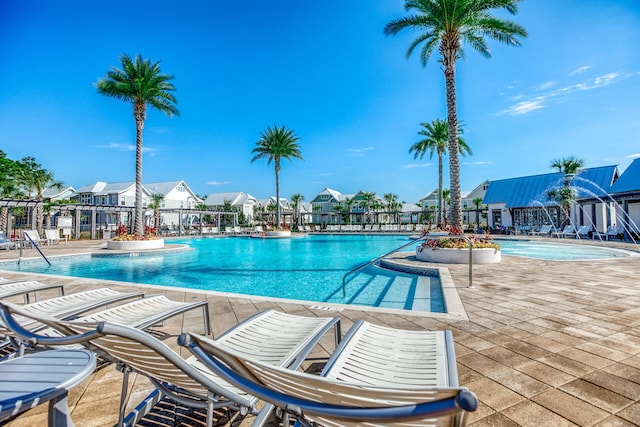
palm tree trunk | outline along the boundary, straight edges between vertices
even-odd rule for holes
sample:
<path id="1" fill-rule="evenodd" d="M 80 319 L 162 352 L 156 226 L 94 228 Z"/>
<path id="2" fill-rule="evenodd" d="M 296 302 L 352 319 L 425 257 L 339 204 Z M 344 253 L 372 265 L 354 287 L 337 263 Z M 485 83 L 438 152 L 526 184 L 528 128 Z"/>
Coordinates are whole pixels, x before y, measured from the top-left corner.
<path id="1" fill-rule="evenodd" d="M 44 234 L 43 227 L 43 204 L 41 196 L 38 199 L 38 203 L 35 208 L 36 210 L 36 224 L 34 225 L 34 229 L 38 231 L 39 234 Z"/>
<path id="2" fill-rule="evenodd" d="M 276 189 L 276 230 L 280 228 L 280 211 L 279 198 L 280 200 L 279 193 L 279 178 L 280 164 L 280 160 L 277 156 L 274 161 L 275 167 Z"/>
<path id="3" fill-rule="evenodd" d="M 460 166 L 459 155 L 458 132 L 458 125 L 456 101 L 455 72 L 455 68 L 454 63 L 450 63 L 444 70 L 446 83 L 446 92 L 449 140 L 449 158 L 450 180 L 450 216 L 451 224 L 456 227 L 462 228 L 462 217 L 461 213 L 462 209 L 460 182 Z"/>
<path id="4" fill-rule="evenodd" d="M 436 220 L 437 224 L 441 224 L 443 222 L 444 214 L 444 207 L 442 202 L 443 182 L 443 166 L 442 153 L 438 152 L 438 207 L 438 211 Z"/>
<path id="5" fill-rule="evenodd" d="M 137 107 L 134 115 L 136 119 L 136 153 L 135 176 L 135 201 L 134 234 L 144 236 L 143 210 L 142 195 L 142 159 L 143 137 L 144 120 L 140 116 L 143 114 L 139 112 Z"/>
<path id="6" fill-rule="evenodd" d="M 0 208 L 0 231 L 6 232 L 7 230 L 8 216 L 9 208 L 7 207 L 4 207 Z"/>

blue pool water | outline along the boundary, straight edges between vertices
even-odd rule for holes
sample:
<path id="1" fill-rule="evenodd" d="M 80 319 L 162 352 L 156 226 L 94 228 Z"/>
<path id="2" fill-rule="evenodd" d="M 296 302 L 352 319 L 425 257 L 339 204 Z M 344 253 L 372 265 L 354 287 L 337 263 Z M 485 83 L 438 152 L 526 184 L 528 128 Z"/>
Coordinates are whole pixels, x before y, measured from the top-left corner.
<path id="1" fill-rule="evenodd" d="M 558 243 L 529 240 L 503 239 L 496 239 L 496 242 L 500 244 L 503 254 L 559 261 L 579 261 L 628 257 L 630 253 L 626 251 L 611 249 L 599 246 L 568 244 L 570 243 Z"/>
<path id="2" fill-rule="evenodd" d="M 183 243 L 193 247 L 192 251 L 133 257 L 91 257 L 54 261 L 51 267 L 42 262 L 21 264 L 10 268 L 23 271 L 190 288 L 262 296 L 312 301 L 438 312 L 445 311 L 439 279 L 435 277 L 419 277 L 369 268 L 354 276 L 347 283 L 345 297 L 342 291 L 342 277 L 347 271 L 408 242 L 406 236 L 336 235 L 310 235 L 302 238 L 284 239 L 237 238 L 197 238 L 171 241 L 170 243 Z"/>

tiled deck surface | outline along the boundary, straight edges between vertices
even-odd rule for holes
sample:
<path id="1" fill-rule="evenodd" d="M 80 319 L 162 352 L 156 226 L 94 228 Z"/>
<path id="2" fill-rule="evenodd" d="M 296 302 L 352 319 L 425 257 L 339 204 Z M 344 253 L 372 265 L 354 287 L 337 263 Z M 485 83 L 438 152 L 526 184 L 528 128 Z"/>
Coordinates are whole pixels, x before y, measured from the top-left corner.
<path id="1" fill-rule="evenodd" d="M 467 289 L 467 266 L 448 266 L 470 320 L 463 321 L 408 314 L 404 315 L 348 308 L 340 312 L 345 332 L 357 318 L 404 329 L 451 329 L 454 335 L 460 383 L 476 393 L 481 403 L 479 409 L 468 418 L 471 426 L 619 426 L 640 425 L 640 257 L 604 261 L 558 262 L 504 256 L 501 264 L 474 266 L 474 288 Z M 70 407 L 77 426 L 113 426 L 116 421 L 121 376 L 111 365 L 97 372 L 70 393 Z M 311 304 L 286 303 L 248 298 L 233 298 L 190 291 L 168 290 L 141 286 L 149 294 L 163 293 L 172 299 L 189 300 L 205 298 L 209 300 L 215 336 L 243 319 L 269 306 L 286 312 L 315 316 L 334 314 L 311 309 Z M 38 280 L 49 283 L 68 282 L 68 292 L 99 285 L 119 289 L 134 287 L 120 283 L 86 279 L 37 276 Z M 161 330 L 176 335 L 182 330 L 202 331 L 201 314 L 195 311 L 169 321 Z M 100 242 L 75 242 L 44 249 L 48 255 L 99 250 Z M 10 426 L 46 425 L 44 404 L 11 422 Z M 137 377 L 130 402 L 138 402 L 151 388 L 147 380 Z M 329 334 L 311 357 L 324 359 L 333 348 L 333 339 Z M 30 278 L 34 276 L 2 271 L 0 276 L 15 279 Z M 16 251 L 0 251 L 0 259 L 17 258 Z M 23 256 L 35 256 L 35 250 L 27 250 Z M 252 417 L 247 417 L 241 425 L 248 425 Z M 176 343 L 171 336 L 166 342 Z M 201 425 L 195 422 L 181 425 Z"/>

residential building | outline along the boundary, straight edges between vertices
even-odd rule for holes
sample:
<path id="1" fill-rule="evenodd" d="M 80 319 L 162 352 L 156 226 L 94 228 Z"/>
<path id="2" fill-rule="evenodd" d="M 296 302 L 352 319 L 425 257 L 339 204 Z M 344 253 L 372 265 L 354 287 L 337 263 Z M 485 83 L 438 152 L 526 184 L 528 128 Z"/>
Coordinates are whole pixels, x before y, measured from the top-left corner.
<path id="1" fill-rule="evenodd" d="M 197 224 L 199 220 L 199 215 L 194 213 L 180 211 L 184 209 L 194 209 L 204 201 L 194 193 L 184 180 L 171 181 L 150 183 L 143 184 L 145 188 L 150 194 L 150 204 L 153 200 L 153 195 L 158 194 L 163 196 L 160 209 L 160 223 L 161 227 L 167 226 L 172 228 L 178 226 L 181 222 L 183 227 Z M 152 225 L 153 220 L 151 216 L 149 224 Z"/>
<path id="2" fill-rule="evenodd" d="M 212 193 L 207 196 L 203 203 L 209 208 L 215 210 L 222 211 L 226 203 L 229 203 L 233 211 L 243 214 L 247 225 L 252 225 L 254 222 L 255 214 L 254 210 L 259 204 L 258 200 L 253 196 L 247 193 L 241 192 L 223 192 L 221 193 Z"/>
<path id="3" fill-rule="evenodd" d="M 560 203 L 551 197 L 551 192 L 564 188 L 565 175 L 559 172 L 530 176 L 491 181 L 482 202 L 488 207 L 488 223 L 491 228 L 508 227 L 534 227 L 550 223 L 559 228 L 566 217 L 575 225 L 591 225 L 594 230 L 604 231 L 611 222 L 612 214 L 612 204 L 606 199 L 612 190 L 612 185 L 619 175 L 616 165 L 581 169 L 577 175 L 567 177 L 570 181 L 570 186 L 575 190 L 575 202 L 569 213 L 565 212 Z"/>

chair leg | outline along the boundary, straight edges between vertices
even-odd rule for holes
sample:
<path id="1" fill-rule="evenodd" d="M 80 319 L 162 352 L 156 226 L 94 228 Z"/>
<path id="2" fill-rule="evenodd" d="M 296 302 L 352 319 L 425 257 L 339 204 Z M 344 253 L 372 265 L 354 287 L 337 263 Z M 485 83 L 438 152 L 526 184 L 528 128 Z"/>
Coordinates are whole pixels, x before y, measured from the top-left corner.
<path id="1" fill-rule="evenodd" d="M 213 396 L 209 395 L 208 397 L 207 404 L 207 415 L 206 423 L 207 427 L 212 427 L 213 425 L 213 419 L 214 405 Z"/>
<path id="2" fill-rule="evenodd" d="M 126 407 L 126 403 L 128 390 L 128 383 L 129 373 L 131 372 L 131 368 L 123 364 L 119 363 L 117 365 L 117 369 L 123 373 L 123 377 L 121 394 L 120 401 L 118 421 L 118 427 L 124 427 L 124 415 Z"/>

